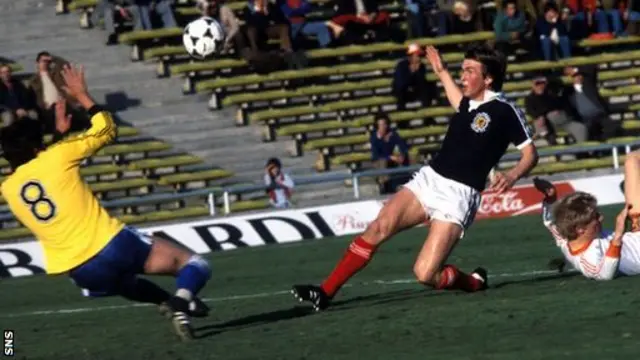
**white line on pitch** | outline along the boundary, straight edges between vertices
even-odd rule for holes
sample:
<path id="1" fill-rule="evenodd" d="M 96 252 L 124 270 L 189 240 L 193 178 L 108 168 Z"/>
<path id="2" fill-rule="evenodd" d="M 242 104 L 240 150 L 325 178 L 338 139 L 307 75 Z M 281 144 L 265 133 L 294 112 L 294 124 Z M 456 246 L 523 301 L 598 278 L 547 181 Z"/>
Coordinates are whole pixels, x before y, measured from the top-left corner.
<path id="1" fill-rule="evenodd" d="M 0 314 L 0 318 L 12 318 L 34 316 L 50 315 L 71 314 L 98 311 L 122 309 L 140 307 L 152 306 L 151 304 L 143 303 L 129 303 L 129 304 L 106 306 L 87 307 L 66 309 L 46 310 L 18 313 L 8 314 Z M 283 291 L 266 292 L 242 295 L 237 295 L 221 297 L 207 298 L 201 299 L 205 302 L 220 302 L 238 300 L 251 299 L 278 296 L 288 294 L 290 290 L 281 290 Z M 381 280 L 375 280 L 368 282 L 363 282 L 352 284 L 346 284 L 345 287 L 379 285 L 387 285 L 416 283 L 415 277 L 411 279 Z M 536 271 L 531 271 L 516 273 L 506 273 L 490 274 L 489 278 L 518 277 L 558 274 L 558 271 L 546 270 L 540 270 Z"/>

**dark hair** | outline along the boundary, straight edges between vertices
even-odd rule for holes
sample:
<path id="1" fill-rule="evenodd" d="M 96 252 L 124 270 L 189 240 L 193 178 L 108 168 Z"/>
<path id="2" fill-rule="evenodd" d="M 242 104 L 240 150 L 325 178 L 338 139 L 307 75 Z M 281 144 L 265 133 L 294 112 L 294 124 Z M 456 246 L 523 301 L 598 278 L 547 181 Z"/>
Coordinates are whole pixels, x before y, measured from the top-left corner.
<path id="1" fill-rule="evenodd" d="M 269 159 L 268 160 L 266 164 L 266 168 L 272 165 L 278 166 L 276 167 L 281 168 L 281 163 L 279 159 L 274 157 Z"/>
<path id="2" fill-rule="evenodd" d="M 39 62 L 42 57 L 47 56 L 51 56 L 49 52 L 45 51 L 42 51 L 37 54 L 36 62 Z"/>
<path id="3" fill-rule="evenodd" d="M 549 10 L 553 10 L 557 12 L 559 12 L 559 10 L 556 4 L 552 1 L 546 3 L 543 9 L 543 14 L 546 14 Z"/>
<path id="4" fill-rule="evenodd" d="M 493 81 L 490 86 L 493 91 L 501 91 L 503 84 L 506 71 L 506 59 L 502 53 L 486 45 L 476 45 L 469 48 L 465 54 L 465 59 L 474 60 L 481 63 L 483 66 L 483 77 L 491 77 Z"/>
<path id="5" fill-rule="evenodd" d="M 517 10 L 517 1 L 515 0 L 507 0 L 505 1 L 504 1 L 503 5 L 503 9 L 506 9 L 508 5 L 513 4 L 516 8 Z"/>
<path id="6" fill-rule="evenodd" d="M 377 124 L 379 120 L 383 120 L 387 126 L 388 127 L 390 127 L 390 119 L 387 113 L 381 111 L 377 113 L 376 114 L 374 118 L 374 125 L 377 130 Z"/>
<path id="7" fill-rule="evenodd" d="M 38 151 L 44 149 L 43 136 L 43 131 L 40 122 L 29 119 L 21 119 L 4 128 L 0 132 L 0 144 L 4 153 L 4 156 L 13 170 L 30 161 L 36 156 Z"/>

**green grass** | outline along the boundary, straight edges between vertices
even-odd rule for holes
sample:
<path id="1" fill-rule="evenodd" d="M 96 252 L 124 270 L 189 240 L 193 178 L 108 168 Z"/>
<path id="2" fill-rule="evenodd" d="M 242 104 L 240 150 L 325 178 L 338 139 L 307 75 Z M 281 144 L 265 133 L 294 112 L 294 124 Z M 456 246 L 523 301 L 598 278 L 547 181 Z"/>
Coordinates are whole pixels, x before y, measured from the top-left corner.
<path id="1" fill-rule="evenodd" d="M 477 221 L 448 260 L 468 271 L 481 264 L 489 269 L 492 288 L 483 293 L 439 292 L 425 289 L 412 281 L 412 266 L 426 233 L 423 228 L 408 231 L 383 246 L 368 267 L 353 278 L 336 298 L 333 307 L 322 313 L 309 313 L 286 292 L 293 283 L 321 281 L 332 268 L 350 241 L 348 237 L 236 250 L 210 255 L 214 277 L 202 293 L 212 308 L 211 317 L 193 321 L 200 339 L 188 344 L 179 343 L 172 333 L 170 324 L 150 307 L 134 307 L 120 299 L 84 299 L 65 277 L 52 278 L 36 277 L 2 281 L 0 301 L 0 323 L 4 329 L 15 329 L 17 358 L 40 359 L 315 359 L 546 359 L 634 359 L 640 350 L 638 335 L 640 278 L 625 278 L 607 282 L 595 282 L 580 277 L 546 273 L 531 276 L 532 271 L 545 270 L 548 260 L 560 255 L 537 215 L 499 220 Z M 32 311 L 84 308 L 94 311 L 40 315 L 25 315 Z M 605 208 L 609 224 L 616 208 Z M 174 281 L 162 278 L 161 284 L 170 287 Z"/>

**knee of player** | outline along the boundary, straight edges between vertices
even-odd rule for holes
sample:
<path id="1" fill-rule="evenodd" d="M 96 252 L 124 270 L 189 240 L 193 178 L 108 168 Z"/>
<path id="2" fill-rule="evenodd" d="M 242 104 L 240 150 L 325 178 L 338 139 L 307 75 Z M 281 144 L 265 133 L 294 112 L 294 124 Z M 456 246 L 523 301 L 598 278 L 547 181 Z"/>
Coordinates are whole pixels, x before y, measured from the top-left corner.
<path id="1" fill-rule="evenodd" d="M 417 281 L 425 285 L 435 286 L 436 280 L 436 273 L 426 268 L 419 263 L 415 263 L 413 270 L 416 277 Z"/>
<path id="2" fill-rule="evenodd" d="M 391 232 L 391 222 L 386 217 L 382 216 L 372 222 L 367 229 L 366 233 L 368 239 L 375 239 L 376 242 L 381 241 L 388 237 Z"/>
<path id="3" fill-rule="evenodd" d="M 209 262 L 201 256 L 197 254 L 193 254 L 189 259 L 183 268 L 189 266 L 193 267 L 197 269 L 208 279 L 211 277 L 212 270 Z"/>

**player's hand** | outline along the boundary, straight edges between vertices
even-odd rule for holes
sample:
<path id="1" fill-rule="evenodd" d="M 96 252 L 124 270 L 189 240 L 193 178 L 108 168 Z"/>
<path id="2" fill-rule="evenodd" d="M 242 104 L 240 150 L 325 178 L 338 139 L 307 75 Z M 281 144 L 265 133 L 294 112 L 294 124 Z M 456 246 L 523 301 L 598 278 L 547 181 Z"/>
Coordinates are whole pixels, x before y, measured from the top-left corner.
<path id="1" fill-rule="evenodd" d="M 620 242 L 626 230 L 626 223 L 628 216 L 628 212 L 631 206 L 632 205 L 625 205 L 619 214 L 617 215 L 615 225 L 614 236 L 613 241 Z"/>
<path id="2" fill-rule="evenodd" d="M 507 174 L 500 172 L 496 172 L 492 180 L 490 189 L 497 192 L 497 193 L 501 193 L 511 188 L 517 179 Z"/>
<path id="3" fill-rule="evenodd" d="M 66 113 L 66 101 L 63 99 L 59 99 L 55 104 L 55 123 L 56 129 L 60 134 L 65 134 L 69 131 L 71 124 L 71 115 Z"/>
<path id="4" fill-rule="evenodd" d="M 63 67 L 62 74 L 64 80 L 64 84 L 63 89 L 68 95 L 76 99 L 81 96 L 87 95 L 87 89 L 84 74 L 84 70 L 83 66 L 75 67 L 68 64 Z"/>
<path id="5" fill-rule="evenodd" d="M 439 74 L 446 70 L 439 52 L 435 47 L 430 45 L 426 47 L 426 56 L 433 70 L 437 74 Z"/>
<path id="6" fill-rule="evenodd" d="M 545 196 L 545 201 L 548 203 L 552 203 L 556 201 L 557 197 L 557 193 L 554 185 L 550 182 L 544 179 L 536 177 L 533 180 L 534 187 Z"/>
<path id="7" fill-rule="evenodd" d="M 564 258 L 554 258 L 548 262 L 547 267 L 551 270 L 555 270 L 559 272 L 560 273 L 564 272 L 567 266 L 566 262 Z"/>

